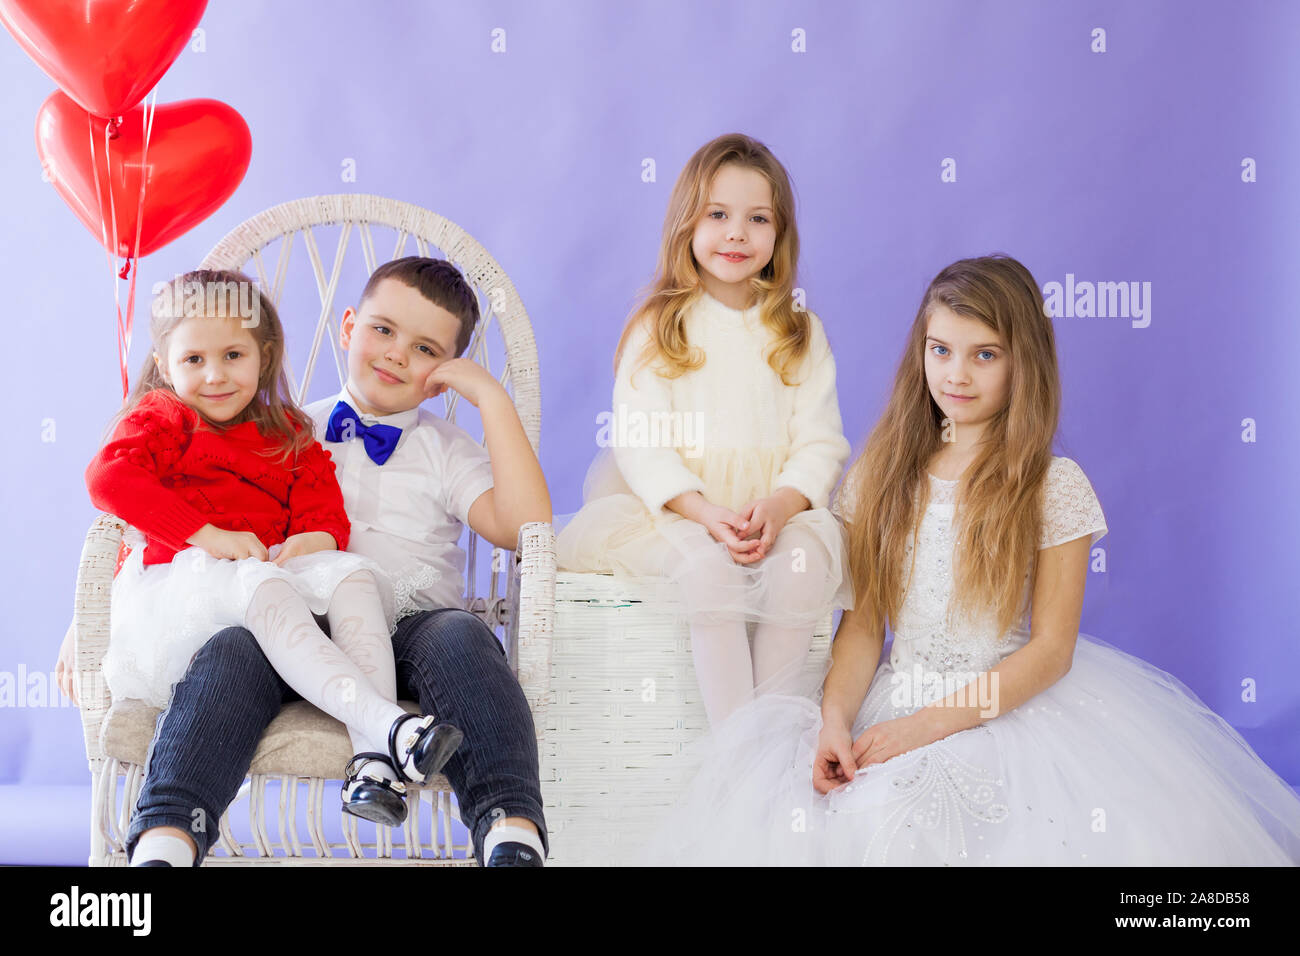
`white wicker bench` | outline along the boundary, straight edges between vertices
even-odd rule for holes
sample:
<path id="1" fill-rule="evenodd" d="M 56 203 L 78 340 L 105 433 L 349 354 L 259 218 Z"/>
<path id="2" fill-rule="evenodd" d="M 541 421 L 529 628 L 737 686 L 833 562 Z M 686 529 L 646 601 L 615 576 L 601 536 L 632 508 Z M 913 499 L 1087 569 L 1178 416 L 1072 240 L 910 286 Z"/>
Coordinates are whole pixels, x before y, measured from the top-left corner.
<path id="1" fill-rule="evenodd" d="M 479 298 L 481 318 L 465 354 L 489 369 L 500 368 L 499 380 L 510 392 L 534 451 L 539 447 L 540 394 L 536 346 L 526 312 L 509 277 L 483 247 L 453 222 L 417 206 L 366 194 L 310 197 L 276 206 L 246 221 L 221 240 L 201 266 L 250 272 L 280 311 L 291 351 L 305 332 L 295 331 L 294 316 L 308 311 L 317 321 L 301 379 L 290 370 L 297 400 L 304 400 L 324 342 L 331 347 L 340 387 L 347 374 L 336 344 L 335 298 L 341 288 L 355 295 L 376 266 L 375 231 L 393 239 L 391 260 L 409 254 L 441 256 L 458 266 Z M 407 822 L 397 830 L 361 822 L 337 809 L 337 787 L 331 789 L 341 839 L 331 839 L 324 804 L 327 780 L 338 780 L 352 749 L 343 725 L 303 701 L 286 705 L 263 734 L 240 796 L 219 822 L 220 834 L 205 863 L 474 864 L 470 845 L 453 841 L 454 807 L 445 777 L 422 790 L 432 812 L 421 814 L 420 799 L 411 800 Z M 112 702 L 99 670 L 108 645 L 112 574 L 124 523 L 110 515 L 101 515 L 91 526 L 84 545 L 75 594 L 75 676 L 93 785 L 90 865 L 125 865 L 124 837 L 143 779 L 143 764 L 159 711 L 133 700 Z M 469 533 L 466 606 L 502 637 L 533 714 L 540 747 L 545 731 L 555 564 L 554 537 L 550 524 L 525 524 L 512 560 L 499 548 L 480 561 L 477 536 Z M 250 839 L 235 838 L 230 812 L 246 800 Z M 332 266 L 323 266 L 318 239 L 337 235 Z M 311 271 L 305 274 L 291 254 L 296 238 L 304 245 Z M 472 405 L 459 425 L 482 436 Z M 447 392 L 445 417 L 455 422 L 459 395 Z M 277 248 L 274 273 L 268 277 L 265 252 Z M 361 260 L 346 258 L 352 238 L 361 250 Z M 266 818 L 273 807 L 278 824 L 273 837 Z M 486 573 L 486 594 L 478 585 Z"/>
<path id="2" fill-rule="evenodd" d="M 542 742 L 541 777 L 553 864 L 602 865 L 625 859 L 627 848 L 642 844 L 659 815 L 671 806 L 689 778 L 691 765 L 682 752 L 709 728 L 693 665 L 688 624 L 676 604 L 664 602 L 654 579 L 637 579 L 607 574 L 558 571 L 555 578 L 555 618 L 551 644 L 550 698 Z M 833 616 L 828 614 L 816 630 L 805 673 L 820 677 L 829 654 Z"/>

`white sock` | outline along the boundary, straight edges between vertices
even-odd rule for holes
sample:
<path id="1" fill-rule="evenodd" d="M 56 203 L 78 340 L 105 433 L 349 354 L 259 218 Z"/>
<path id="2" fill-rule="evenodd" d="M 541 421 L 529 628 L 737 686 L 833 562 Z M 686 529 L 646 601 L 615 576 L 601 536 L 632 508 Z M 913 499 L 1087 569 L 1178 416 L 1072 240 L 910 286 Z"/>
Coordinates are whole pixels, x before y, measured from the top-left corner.
<path id="1" fill-rule="evenodd" d="M 390 782 L 398 780 L 398 776 L 393 769 L 389 761 L 384 761 L 373 759 L 364 760 L 357 769 L 358 775 L 367 770 L 369 774 L 377 775 Z"/>
<path id="2" fill-rule="evenodd" d="M 495 847 L 504 842 L 515 842 L 524 844 L 534 850 L 540 858 L 544 859 L 544 852 L 540 836 L 532 830 L 523 827 L 507 824 L 490 829 L 484 840 L 483 859 L 485 864 L 490 858 Z"/>
<path id="3" fill-rule="evenodd" d="M 194 862 L 194 852 L 186 840 L 175 835 L 146 833 L 137 842 L 131 861 L 131 866 L 138 866 L 147 860 L 163 860 L 174 867 L 192 867 Z"/>
<path id="4" fill-rule="evenodd" d="M 398 781 L 398 777 L 387 760 L 379 760 L 371 758 L 362 761 L 354 767 L 357 777 L 354 786 L 358 785 L 368 777 L 381 777 L 390 783 Z"/>

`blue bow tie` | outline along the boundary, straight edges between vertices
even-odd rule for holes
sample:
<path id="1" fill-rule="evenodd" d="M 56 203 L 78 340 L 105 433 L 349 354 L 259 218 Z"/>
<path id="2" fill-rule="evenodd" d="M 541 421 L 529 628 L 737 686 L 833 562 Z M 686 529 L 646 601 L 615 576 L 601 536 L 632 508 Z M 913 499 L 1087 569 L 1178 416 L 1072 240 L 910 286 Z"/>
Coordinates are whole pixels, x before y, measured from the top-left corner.
<path id="1" fill-rule="evenodd" d="M 383 465 L 388 459 L 396 448 L 402 429 L 389 425 L 378 423 L 369 426 L 362 423 L 358 414 L 347 402 L 339 401 L 331 412 L 326 431 L 326 440 L 332 442 L 341 442 L 349 438 L 361 437 L 368 455 L 377 465 Z"/>

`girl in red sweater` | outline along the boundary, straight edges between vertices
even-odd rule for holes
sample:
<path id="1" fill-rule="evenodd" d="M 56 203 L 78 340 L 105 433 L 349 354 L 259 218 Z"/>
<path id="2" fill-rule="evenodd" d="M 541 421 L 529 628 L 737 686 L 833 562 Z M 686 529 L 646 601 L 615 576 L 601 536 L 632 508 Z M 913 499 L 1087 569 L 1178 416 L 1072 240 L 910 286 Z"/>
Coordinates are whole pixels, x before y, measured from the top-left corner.
<path id="1" fill-rule="evenodd" d="M 163 708 L 194 654 L 215 633 L 228 626 L 246 626 L 283 679 L 306 700 L 345 723 L 357 753 L 345 771 L 344 810 L 389 826 L 400 824 L 406 813 L 402 780 L 423 783 L 441 768 L 461 740 L 460 731 L 429 716 L 408 715 L 397 703 L 391 636 L 396 612 L 392 587 L 383 571 L 368 559 L 346 552 L 350 527 L 330 456 L 312 436 L 312 424 L 291 399 L 283 364 L 283 330 L 273 305 L 248 278 L 238 273 L 203 270 L 181 275 L 155 297 L 150 323 L 154 349 L 126 406 L 113 423 L 110 437 L 85 472 L 92 503 L 130 524 L 123 543 L 130 548 L 113 584 L 110 646 L 103 671 L 115 699 L 136 698 Z M 313 615 L 327 618 L 332 640 L 323 633 Z"/>

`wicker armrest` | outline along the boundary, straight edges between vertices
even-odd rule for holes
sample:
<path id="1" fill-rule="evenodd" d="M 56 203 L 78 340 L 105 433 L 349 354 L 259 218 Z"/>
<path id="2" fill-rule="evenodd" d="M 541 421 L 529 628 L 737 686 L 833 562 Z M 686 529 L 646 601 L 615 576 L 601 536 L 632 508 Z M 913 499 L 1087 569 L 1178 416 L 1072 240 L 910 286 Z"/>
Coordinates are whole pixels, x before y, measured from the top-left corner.
<path id="1" fill-rule="evenodd" d="M 111 703 L 111 695 L 103 678 L 101 666 L 109 645 L 110 631 L 110 603 L 115 565 L 125 525 L 121 519 L 109 514 L 102 514 L 92 523 L 85 540 L 78 570 L 74 602 L 74 679 L 79 701 L 87 759 L 93 768 L 104 756 L 100 742 L 100 730 Z"/>
<path id="2" fill-rule="evenodd" d="M 545 724 L 544 709 L 549 695 L 552 633 L 554 628 L 556 559 L 554 531 L 550 523 L 532 522 L 522 525 L 507 588 L 506 652 L 530 707 L 539 739 Z"/>

